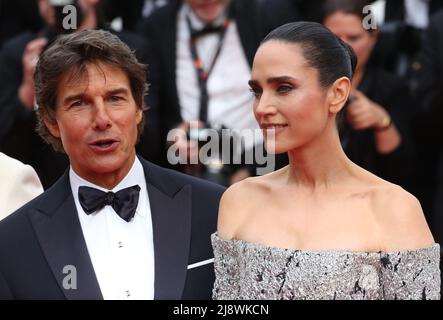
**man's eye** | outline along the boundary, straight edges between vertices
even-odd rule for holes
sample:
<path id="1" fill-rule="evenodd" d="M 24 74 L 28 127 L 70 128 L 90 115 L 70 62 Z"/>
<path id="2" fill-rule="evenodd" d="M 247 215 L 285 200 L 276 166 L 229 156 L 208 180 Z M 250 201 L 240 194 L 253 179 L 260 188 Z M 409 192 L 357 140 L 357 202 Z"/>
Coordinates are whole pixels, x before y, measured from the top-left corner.
<path id="1" fill-rule="evenodd" d="M 76 100 L 78 101 L 74 101 L 71 105 L 72 107 L 76 107 L 84 105 L 84 101 L 82 100 Z"/>
<path id="2" fill-rule="evenodd" d="M 349 42 L 358 42 L 356 41 L 360 40 L 361 36 L 359 35 L 355 36 L 350 36 L 348 39 Z"/>
<path id="3" fill-rule="evenodd" d="M 123 98 L 119 96 L 111 96 L 110 100 L 114 102 L 117 102 L 123 100 Z"/>

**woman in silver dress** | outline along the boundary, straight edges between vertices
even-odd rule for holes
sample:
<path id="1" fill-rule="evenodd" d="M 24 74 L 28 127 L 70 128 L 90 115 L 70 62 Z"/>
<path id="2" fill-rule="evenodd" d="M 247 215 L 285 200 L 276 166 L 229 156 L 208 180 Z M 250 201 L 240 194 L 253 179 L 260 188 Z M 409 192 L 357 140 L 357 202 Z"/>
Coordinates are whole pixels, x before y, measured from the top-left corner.
<path id="1" fill-rule="evenodd" d="M 439 245 L 435 243 L 427 225 L 420 205 L 416 198 L 401 188 L 381 179 L 351 162 L 344 153 L 339 140 L 336 118 L 345 105 L 351 89 L 351 82 L 357 59 L 353 50 L 322 25 L 311 22 L 295 22 L 277 28 L 264 39 L 255 56 L 250 83 L 251 91 L 255 97 L 254 114 L 263 131 L 268 151 L 278 153 L 288 152 L 289 165 L 268 175 L 247 179 L 230 187 L 221 200 L 217 233 L 212 236 L 214 250 L 216 279 L 213 294 L 214 299 L 440 299 Z"/>

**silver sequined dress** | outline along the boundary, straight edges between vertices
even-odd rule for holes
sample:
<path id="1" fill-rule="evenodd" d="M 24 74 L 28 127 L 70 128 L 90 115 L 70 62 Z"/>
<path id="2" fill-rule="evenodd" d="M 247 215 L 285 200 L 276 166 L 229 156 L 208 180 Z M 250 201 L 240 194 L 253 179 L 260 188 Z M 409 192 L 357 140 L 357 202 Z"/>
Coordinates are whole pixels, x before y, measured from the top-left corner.
<path id="1" fill-rule="evenodd" d="M 440 299 L 440 248 L 438 244 L 428 248 L 390 253 L 331 251 L 309 251 L 277 248 L 248 242 L 241 240 L 223 240 L 213 233 L 212 238 L 215 259 L 214 263 L 216 279 L 213 291 L 213 299 L 257 299 L 261 300 L 282 299 L 388 299 Z"/>

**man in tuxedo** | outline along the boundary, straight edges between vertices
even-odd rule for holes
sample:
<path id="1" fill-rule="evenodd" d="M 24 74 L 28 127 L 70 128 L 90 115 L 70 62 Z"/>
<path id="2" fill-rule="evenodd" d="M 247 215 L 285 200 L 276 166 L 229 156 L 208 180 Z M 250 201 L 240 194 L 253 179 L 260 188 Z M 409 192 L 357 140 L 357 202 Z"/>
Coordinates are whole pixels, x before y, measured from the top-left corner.
<path id="1" fill-rule="evenodd" d="M 43 192 L 43 188 L 35 171 L 31 166 L 26 165 L 15 159 L 9 157 L 2 153 L 0 153 L 0 220 Z"/>
<path id="2" fill-rule="evenodd" d="M 40 57 L 35 74 L 36 98 L 38 106 L 39 134 L 57 150 L 66 152 L 70 162 L 70 168 L 50 189 L 5 219 L 0 224 L 0 298 L 34 299 L 210 299 L 214 277 L 210 236 L 215 230 L 218 204 L 224 188 L 157 166 L 136 155 L 135 146 L 143 127 L 144 94 L 146 90 L 144 65 L 139 63 L 129 48 L 114 35 L 106 31 L 84 30 L 58 38 Z"/>

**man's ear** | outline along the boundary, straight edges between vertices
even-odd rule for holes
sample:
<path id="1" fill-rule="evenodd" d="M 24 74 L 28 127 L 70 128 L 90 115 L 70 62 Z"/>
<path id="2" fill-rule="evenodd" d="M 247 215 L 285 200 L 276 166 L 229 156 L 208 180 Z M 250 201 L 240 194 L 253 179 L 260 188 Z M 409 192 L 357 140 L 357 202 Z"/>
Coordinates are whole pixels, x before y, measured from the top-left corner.
<path id="1" fill-rule="evenodd" d="M 136 121 L 137 125 L 140 124 L 141 120 L 142 122 L 143 114 L 143 110 L 139 108 L 137 108 Z"/>
<path id="2" fill-rule="evenodd" d="M 45 125 L 48 129 L 51 134 L 52 135 L 56 138 L 60 138 L 61 137 L 60 132 L 60 130 L 57 122 L 54 116 L 51 120 L 47 114 L 44 114 L 42 118 Z"/>
<path id="3" fill-rule="evenodd" d="M 351 81 L 346 77 L 342 77 L 337 79 L 329 89 L 328 98 L 329 112 L 337 114 L 344 106 L 349 96 L 351 88 Z"/>

